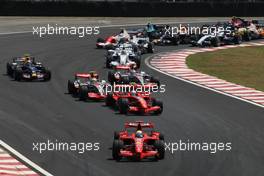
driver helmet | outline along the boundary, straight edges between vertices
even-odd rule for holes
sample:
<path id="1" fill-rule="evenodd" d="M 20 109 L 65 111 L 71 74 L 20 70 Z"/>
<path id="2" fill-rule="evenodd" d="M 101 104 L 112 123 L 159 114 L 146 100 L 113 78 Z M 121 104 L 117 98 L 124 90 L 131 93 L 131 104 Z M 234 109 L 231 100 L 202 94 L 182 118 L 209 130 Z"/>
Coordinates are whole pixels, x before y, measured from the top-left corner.
<path id="1" fill-rule="evenodd" d="M 96 82 L 97 80 L 97 79 L 93 77 L 92 79 L 91 77 L 91 80 L 92 82 Z"/>
<path id="2" fill-rule="evenodd" d="M 31 62 L 30 55 L 26 54 L 24 56 L 24 62 L 26 63 L 30 63 Z"/>
<path id="3" fill-rule="evenodd" d="M 143 132 L 140 130 L 138 130 L 135 135 L 137 139 L 138 138 L 143 138 Z"/>
<path id="4" fill-rule="evenodd" d="M 101 81 L 102 84 L 106 84 L 106 81 L 104 80 Z"/>

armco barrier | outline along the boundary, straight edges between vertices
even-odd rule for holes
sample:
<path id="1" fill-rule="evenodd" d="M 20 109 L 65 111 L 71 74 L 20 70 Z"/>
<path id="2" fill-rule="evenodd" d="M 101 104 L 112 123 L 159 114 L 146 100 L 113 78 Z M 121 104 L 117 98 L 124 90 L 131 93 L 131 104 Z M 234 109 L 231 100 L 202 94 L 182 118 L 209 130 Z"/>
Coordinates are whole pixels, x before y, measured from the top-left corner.
<path id="1" fill-rule="evenodd" d="M 143 3 L 127 2 L 109 2 L 65 1 L 54 1 L 50 2 L 44 1 L 17 1 L 17 2 L 5 0 L 0 0 L 0 15 L 3 16 L 100 16 L 119 17 L 123 16 L 128 17 L 128 16 L 135 17 L 168 17 L 172 16 L 197 17 L 210 17 L 233 16 L 264 16 L 264 3 L 257 2 L 259 3 L 221 3 L 221 1 L 213 3 L 159 3 L 155 2 L 151 3 L 141 2 Z"/>

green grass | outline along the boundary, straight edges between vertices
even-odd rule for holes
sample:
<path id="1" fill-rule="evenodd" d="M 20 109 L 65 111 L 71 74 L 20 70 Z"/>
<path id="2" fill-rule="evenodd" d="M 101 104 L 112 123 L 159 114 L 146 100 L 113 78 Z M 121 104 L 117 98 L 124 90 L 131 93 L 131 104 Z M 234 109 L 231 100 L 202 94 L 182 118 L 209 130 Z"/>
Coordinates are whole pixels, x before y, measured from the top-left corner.
<path id="1" fill-rule="evenodd" d="M 199 72 L 218 77 L 219 78 L 248 87 L 251 87 L 259 90 L 264 91 L 264 46 L 258 46 L 256 47 L 243 47 L 221 50 L 210 52 L 201 53 L 190 55 L 187 59 L 187 65 L 194 70 Z"/>

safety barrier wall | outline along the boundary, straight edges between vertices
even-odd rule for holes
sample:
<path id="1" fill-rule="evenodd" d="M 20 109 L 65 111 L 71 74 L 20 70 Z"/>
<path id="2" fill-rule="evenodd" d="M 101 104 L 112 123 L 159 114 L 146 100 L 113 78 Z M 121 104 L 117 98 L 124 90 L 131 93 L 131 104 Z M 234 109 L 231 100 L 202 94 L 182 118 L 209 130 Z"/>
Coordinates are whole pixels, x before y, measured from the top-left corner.
<path id="1" fill-rule="evenodd" d="M 264 16 L 264 3 L 221 3 L 221 1 L 213 3 L 154 3 L 116 2 L 86 2 L 70 1 L 66 2 L 58 1 L 47 2 L 43 1 L 38 2 L 34 1 L 30 1 L 22 2 L 24 1 L 17 2 L 5 0 L 1 0 L 0 5 L 0 15 L 3 16 L 9 15 L 7 16 L 109 16 L 116 17 L 120 16 L 143 17 L 167 17 L 171 16 L 198 17 L 206 17 L 237 16 Z"/>

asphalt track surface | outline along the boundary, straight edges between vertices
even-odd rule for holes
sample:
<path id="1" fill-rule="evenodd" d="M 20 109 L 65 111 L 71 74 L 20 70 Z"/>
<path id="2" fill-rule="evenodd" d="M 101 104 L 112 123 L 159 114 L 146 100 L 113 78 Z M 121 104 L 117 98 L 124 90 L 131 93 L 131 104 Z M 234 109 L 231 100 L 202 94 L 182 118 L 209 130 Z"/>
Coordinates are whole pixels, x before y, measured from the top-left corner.
<path id="1" fill-rule="evenodd" d="M 146 176 L 152 175 L 181 176 L 263 176 L 264 154 L 263 148 L 264 144 L 264 110 L 259 107 L 183 82 L 159 73 L 142 64 L 142 69 L 160 78 L 163 84 L 166 84 L 166 92 L 158 96 L 164 101 L 164 113 L 160 116 L 128 116 L 120 115 L 108 108 L 102 103 L 80 102 L 67 93 L 67 80 L 73 77 L 74 72 L 83 72 L 89 70 L 97 70 L 102 77 L 106 77 L 107 71 L 104 67 L 104 57 L 105 51 L 95 49 L 96 35 L 88 38 L 80 38 L 73 36 L 53 36 L 41 38 L 28 33 L 0 36 L 0 51 L 1 55 L 0 80 L 1 84 L 0 89 L 0 135 L 2 140 L 55 176 L 106 176 L 110 175 L 121 176 L 141 175 Z M 196 142 L 232 142 L 232 150 L 219 152 L 215 154 L 200 151 L 188 152 L 177 152 L 173 154 L 167 152 L 165 160 L 157 162 L 116 162 L 111 159 L 111 148 L 114 130 L 121 129 L 125 121 L 134 121 L 136 120 L 153 121 L 158 129 L 164 133 L 167 142 L 177 142 L 181 140 L 188 140 Z M 43 83 L 35 82 L 16 82 L 5 75 L 5 64 L 14 56 L 19 56 L 23 53 L 30 53 L 35 56 L 52 70 L 52 81 Z M 46 139 L 68 142 L 100 142 L 100 151 L 85 152 L 83 155 L 76 152 L 47 152 L 40 154 L 32 150 L 32 142 L 48 141 Z M 105 36 L 116 32 L 120 28 L 105 28 L 100 31 Z M 186 46 L 176 47 L 157 47 L 157 52 L 181 48 Z"/>

